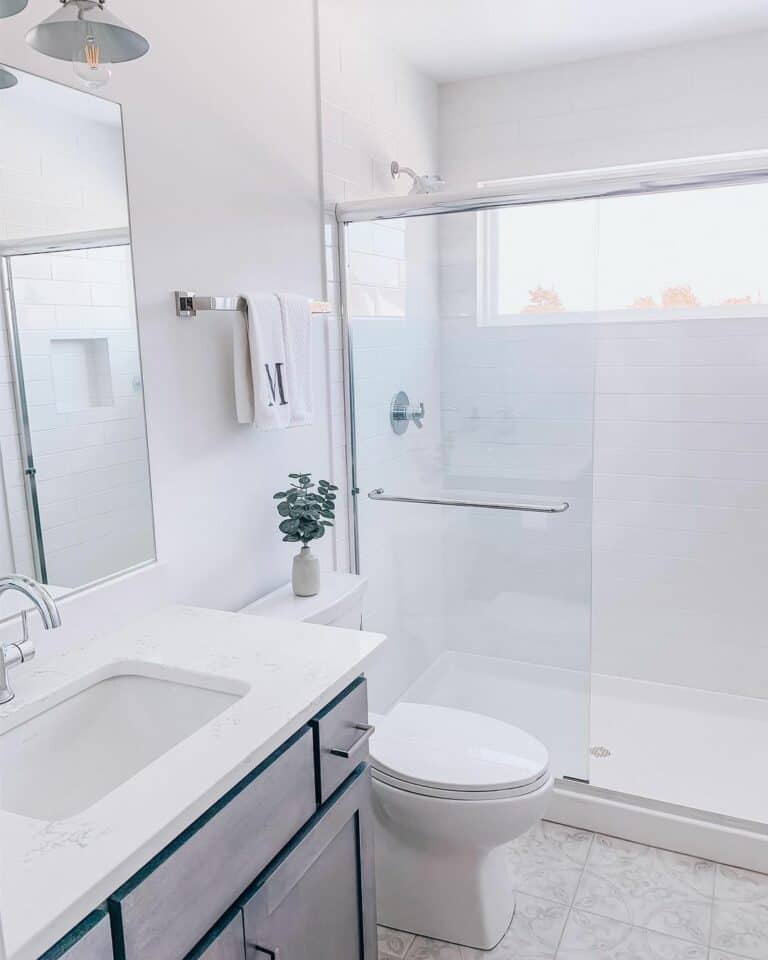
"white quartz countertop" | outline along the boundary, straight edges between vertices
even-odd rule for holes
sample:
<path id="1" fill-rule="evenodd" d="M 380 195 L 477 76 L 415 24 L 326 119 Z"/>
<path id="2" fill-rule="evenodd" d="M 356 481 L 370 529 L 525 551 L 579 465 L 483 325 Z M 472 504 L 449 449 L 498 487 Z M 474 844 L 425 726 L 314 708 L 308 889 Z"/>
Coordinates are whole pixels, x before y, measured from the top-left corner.
<path id="1" fill-rule="evenodd" d="M 32 819 L 0 810 L 0 909 L 8 960 L 35 960 L 296 731 L 357 676 L 384 637 L 370 633 L 173 605 L 150 615 L 117 632 L 88 640 L 75 649 L 21 666 L 11 674 L 17 698 L 0 709 L 0 733 L 39 712 L 42 704 L 53 705 L 77 690 L 79 681 L 118 662 L 126 670 L 136 663 L 163 668 L 164 675 L 173 680 L 173 670 L 207 675 L 246 692 L 233 705 L 75 818 L 51 822 Z"/>

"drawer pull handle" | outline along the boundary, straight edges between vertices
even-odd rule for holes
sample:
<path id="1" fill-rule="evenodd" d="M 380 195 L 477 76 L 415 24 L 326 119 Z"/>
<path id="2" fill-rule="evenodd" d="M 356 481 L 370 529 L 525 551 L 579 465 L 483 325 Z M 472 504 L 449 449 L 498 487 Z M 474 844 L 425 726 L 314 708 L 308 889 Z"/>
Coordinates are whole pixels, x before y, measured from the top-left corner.
<path id="1" fill-rule="evenodd" d="M 262 954 L 272 960 L 280 960 L 280 952 L 279 948 L 268 948 L 253 944 L 248 944 L 249 948 L 254 949 L 257 953 Z"/>
<path id="2" fill-rule="evenodd" d="M 334 756 L 346 759 L 351 759 L 354 754 L 364 745 L 375 731 L 375 726 L 370 724 L 361 724 L 354 724 L 354 729 L 361 731 L 360 735 L 349 748 L 344 749 L 340 748 L 331 748 L 329 752 Z"/>

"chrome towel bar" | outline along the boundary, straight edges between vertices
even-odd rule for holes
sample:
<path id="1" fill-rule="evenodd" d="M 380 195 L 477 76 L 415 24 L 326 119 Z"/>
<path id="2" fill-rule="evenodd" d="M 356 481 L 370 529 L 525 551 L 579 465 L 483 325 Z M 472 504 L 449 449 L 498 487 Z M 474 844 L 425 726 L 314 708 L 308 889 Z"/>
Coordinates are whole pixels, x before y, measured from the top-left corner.
<path id="1" fill-rule="evenodd" d="M 186 291 L 175 291 L 176 312 L 178 317 L 195 317 L 198 311 L 235 311 L 244 312 L 246 308 L 246 299 L 241 295 L 224 297 L 202 296 Z M 310 311 L 314 314 L 328 314 L 332 312 L 331 306 L 327 301 L 313 300 L 310 303 Z"/>
<path id="2" fill-rule="evenodd" d="M 548 504 L 522 503 L 446 498 L 423 498 L 402 496 L 386 494 L 383 488 L 378 488 L 367 493 L 370 500 L 422 504 L 431 504 L 445 506 L 467 507 L 553 514 L 562 513 L 569 509 L 570 504 L 564 501 Z"/>

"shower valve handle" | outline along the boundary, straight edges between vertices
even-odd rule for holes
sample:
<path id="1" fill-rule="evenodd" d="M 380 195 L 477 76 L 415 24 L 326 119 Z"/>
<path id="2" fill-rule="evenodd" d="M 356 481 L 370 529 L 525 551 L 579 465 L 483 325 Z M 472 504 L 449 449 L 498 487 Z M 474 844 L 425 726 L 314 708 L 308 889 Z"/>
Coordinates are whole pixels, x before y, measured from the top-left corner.
<path id="1" fill-rule="evenodd" d="M 403 434 L 411 423 L 415 424 L 420 430 L 423 426 L 422 422 L 425 415 L 424 402 L 420 403 L 418 409 L 412 406 L 408 394 L 400 390 L 393 398 L 390 405 L 390 423 L 394 432 L 399 435 Z"/>

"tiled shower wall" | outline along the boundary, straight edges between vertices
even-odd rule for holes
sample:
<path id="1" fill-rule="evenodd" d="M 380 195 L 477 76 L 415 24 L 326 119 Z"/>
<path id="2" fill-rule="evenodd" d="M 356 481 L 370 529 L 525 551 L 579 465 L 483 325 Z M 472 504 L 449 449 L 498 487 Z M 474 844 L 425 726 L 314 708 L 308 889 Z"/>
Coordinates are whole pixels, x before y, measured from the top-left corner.
<path id="1" fill-rule="evenodd" d="M 438 340 L 439 330 L 436 226 L 425 221 L 418 223 L 355 224 L 349 229 L 350 299 L 354 348 L 358 437 L 362 571 L 371 577 L 366 609 L 371 623 L 391 636 L 375 678 L 372 701 L 375 708 L 386 704 L 428 664 L 441 640 L 423 621 L 422 607 L 408 591 L 434 566 L 434 549 L 421 520 L 399 506 L 369 502 L 364 494 L 377 486 L 408 492 L 427 481 L 440 441 Z M 394 158 L 422 172 L 437 172 L 437 86 L 380 45 L 366 18 L 364 5 L 357 0 L 319 0 L 322 124 L 328 296 L 338 308 L 330 322 L 330 384 L 333 415 L 332 458 L 335 483 L 346 488 L 346 462 L 337 251 L 338 238 L 333 209 L 338 201 L 409 191 L 410 181 L 393 182 L 388 168 Z M 406 390 L 414 404 L 424 401 L 426 412 L 423 431 L 411 426 L 405 437 L 395 437 L 389 423 L 389 404 L 398 390 Z M 349 535 L 341 515 L 336 529 L 336 559 L 339 569 L 349 568 Z"/>
<path id="2" fill-rule="evenodd" d="M 555 505 L 567 500 L 569 510 L 552 514 L 486 510 L 445 510 L 443 551 L 458 559 L 446 573 L 444 633 L 448 649 L 580 671 L 588 669 L 590 622 L 590 564 L 592 513 L 592 435 L 595 335 L 592 327 L 480 326 L 477 321 L 476 264 L 477 217 L 473 212 L 440 217 L 441 281 L 441 333 L 439 358 L 442 374 L 442 487 L 489 500 L 519 500 Z"/>
<path id="3" fill-rule="evenodd" d="M 123 246 L 59 253 L 12 257 L 13 283 L 49 583 L 59 586 L 78 586 L 152 558 L 154 546 L 140 363 L 133 296 L 130 248 Z M 32 574 L 21 471 L 14 420 L 7 418 L 1 440 L 10 510 L 10 522 L 18 569 Z"/>
<path id="4" fill-rule="evenodd" d="M 765 697 L 766 653 L 760 595 L 766 560 L 765 533 L 768 528 L 768 339 L 764 318 L 598 324 L 597 328 L 594 458 L 593 593 L 593 669 L 598 672 Z M 767 35 L 749 35 L 447 85 L 441 88 L 441 166 L 452 185 L 522 175 L 762 148 L 768 140 L 768 109 L 761 94 L 768 82 Z M 524 343 L 509 347 L 511 362 L 501 362 L 497 339 L 521 338 L 523 333 L 475 331 L 475 343 L 488 345 L 466 361 L 514 382 L 517 363 L 529 359 L 542 403 L 549 405 L 552 422 L 537 425 L 528 447 L 523 440 L 525 422 L 507 414 L 483 425 L 497 440 L 500 459 L 516 457 L 518 466 L 533 465 L 570 430 L 557 396 L 576 387 L 577 354 L 558 372 L 554 360 L 532 356 Z M 483 424 L 470 414 L 459 419 L 471 398 L 447 389 L 453 435 L 469 443 Z M 455 321 L 446 318 L 444 352 L 466 355 Z M 468 284 L 448 292 L 472 315 L 473 288 Z M 577 328 L 553 328 L 562 335 L 539 332 L 567 349 Z"/>

